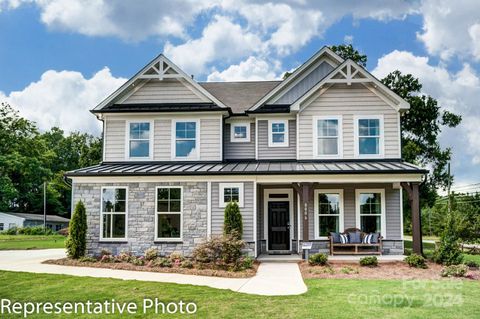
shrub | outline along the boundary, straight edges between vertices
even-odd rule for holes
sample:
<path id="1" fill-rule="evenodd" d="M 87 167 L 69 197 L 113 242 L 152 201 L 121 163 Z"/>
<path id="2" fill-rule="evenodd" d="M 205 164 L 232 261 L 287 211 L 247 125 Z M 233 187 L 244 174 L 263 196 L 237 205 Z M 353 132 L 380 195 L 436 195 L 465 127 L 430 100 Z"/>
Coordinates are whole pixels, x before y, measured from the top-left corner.
<path id="1" fill-rule="evenodd" d="M 144 256 L 136 257 L 137 256 L 132 256 L 130 259 L 130 263 L 137 266 L 144 266 L 145 264 L 145 260 Z"/>
<path id="2" fill-rule="evenodd" d="M 69 235 L 66 241 L 67 255 L 71 258 L 77 259 L 85 255 L 86 249 L 86 238 L 87 224 L 85 207 L 82 201 L 79 201 L 76 206 L 69 226 Z"/>
<path id="3" fill-rule="evenodd" d="M 106 249 L 102 249 L 100 253 L 100 257 L 103 257 L 105 255 L 112 255 L 112 252 L 110 250 Z"/>
<path id="4" fill-rule="evenodd" d="M 376 256 L 367 256 L 369 257 L 365 257 L 361 258 L 359 262 L 361 266 L 365 266 L 374 267 L 378 266 L 378 260 Z"/>
<path id="5" fill-rule="evenodd" d="M 403 260 L 411 267 L 420 268 L 424 269 L 428 268 L 426 264 L 426 260 L 424 257 L 417 254 L 412 254 L 408 256 Z"/>
<path id="6" fill-rule="evenodd" d="M 16 235 L 17 233 L 17 227 L 12 227 L 8 229 L 3 232 L 3 234 L 10 235 Z"/>
<path id="7" fill-rule="evenodd" d="M 467 266 L 463 264 L 458 264 L 460 265 L 450 265 L 443 268 L 441 274 L 442 277 L 461 277 L 465 276 L 468 270 L 468 268 Z"/>
<path id="8" fill-rule="evenodd" d="M 100 262 L 105 263 L 111 263 L 115 262 L 115 260 L 114 256 L 105 254 L 106 255 L 102 255 L 100 259 Z"/>
<path id="9" fill-rule="evenodd" d="M 131 252 L 122 252 L 116 256 L 116 261 L 119 262 L 127 262 L 127 263 L 131 261 L 132 257 L 134 257 Z"/>
<path id="10" fill-rule="evenodd" d="M 153 261 L 152 265 L 156 267 L 172 267 L 172 265 L 171 261 L 167 258 L 161 257 L 159 257 L 154 260 Z"/>
<path id="11" fill-rule="evenodd" d="M 355 268 L 348 266 L 342 267 L 340 271 L 344 274 L 357 274 L 359 273 L 358 269 L 353 269 Z"/>
<path id="12" fill-rule="evenodd" d="M 188 260 L 185 260 L 181 262 L 180 267 L 182 268 L 186 268 L 190 269 L 194 267 L 194 265 L 192 261 Z"/>
<path id="13" fill-rule="evenodd" d="M 95 258 L 90 256 L 82 256 L 84 257 L 80 257 L 79 260 L 81 262 L 95 262 L 99 261 Z"/>
<path id="14" fill-rule="evenodd" d="M 479 263 L 475 262 L 477 261 L 469 260 L 471 261 L 465 261 L 467 262 L 463 263 L 471 269 L 478 269 L 480 267 Z"/>
<path id="15" fill-rule="evenodd" d="M 52 235 L 55 233 L 49 228 L 44 229 L 43 225 L 39 225 L 37 226 L 25 227 L 21 228 L 17 228 L 17 234 L 28 235 L 35 235 L 33 236 L 40 235 Z"/>
<path id="16" fill-rule="evenodd" d="M 457 265 L 463 262 L 463 258 L 462 253 L 459 246 L 458 239 L 455 228 L 455 221 L 454 216 L 451 212 L 446 219 L 445 225 L 445 229 L 441 236 L 440 241 L 440 247 L 435 251 L 433 259 L 437 262 L 448 266 L 451 265 Z"/>
<path id="17" fill-rule="evenodd" d="M 158 250 L 155 248 L 153 247 L 148 249 L 144 252 L 144 256 L 145 260 L 149 261 L 153 260 L 158 257 Z"/>
<path id="18" fill-rule="evenodd" d="M 197 246 L 194 250 L 192 255 L 193 259 L 196 263 L 203 264 L 211 263 L 222 269 L 228 269 L 236 266 L 242 255 L 242 250 L 245 246 L 245 242 L 239 238 L 235 232 L 230 234 L 222 236 L 216 236 Z"/>
<path id="19" fill-rule="evenodd" d="M 326 265 L 328 261 L 328 257 L 326 254 L 320 253 L 315 253 L 317 254 L 313 254 L 310 256 L 308 261 L 310 265 L 314 266 L 319 265 Z"/>
<path id="20" fill-rule="evenodd" d="M 246 256 L 241 258 L 240 258 L 235 268 L 233 269 L 236 271 L 250 269 L 253 267 L 254 260 L 250 256 Z"/>
<path id="21" fill-rule="evenodd" d="M 242 216 L 238 204 L 235 202 L 231 202 L 225 207 L 224 216 L 224 234 L 227 235 L 234 234 L 241 238 L 243 233 L 243 227 Z"/>
<path id="22" fill-rule="evenodd" d="M 184 260 L 186 258 L 184 258 L 182 253 L 180 252 L 175 251 L 173 252 L 169 255 L 169 257 L 170 261 L 174 262 L 178 261 L 180 262 Z"/>

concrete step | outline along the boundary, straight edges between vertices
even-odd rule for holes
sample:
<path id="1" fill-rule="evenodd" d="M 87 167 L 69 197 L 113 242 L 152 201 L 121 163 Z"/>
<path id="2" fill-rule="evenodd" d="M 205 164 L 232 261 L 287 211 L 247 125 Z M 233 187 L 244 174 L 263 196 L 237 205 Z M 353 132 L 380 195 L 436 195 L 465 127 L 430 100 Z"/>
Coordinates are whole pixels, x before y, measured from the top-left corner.
<path id="1" fill-rule="evenodd" d="M 257 256 L 257 261 L 267 263 L 265 262 L 272 263 L 270 262 L 286 263 L 284 262 L 291 263 L 296 263 L 302 260 L 301 256 L 296 254 L 286 255 L 271 255 L 263 254 L 258 257 Z"/>

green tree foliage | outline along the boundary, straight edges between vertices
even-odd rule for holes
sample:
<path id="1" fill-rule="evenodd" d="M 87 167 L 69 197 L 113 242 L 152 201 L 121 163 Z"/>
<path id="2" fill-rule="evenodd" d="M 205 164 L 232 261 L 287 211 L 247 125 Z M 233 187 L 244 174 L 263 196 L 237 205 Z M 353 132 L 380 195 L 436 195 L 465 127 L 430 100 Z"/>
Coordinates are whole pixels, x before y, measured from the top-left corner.
<path id="1" fill-rule="evenodd" d="M 39 133 L 35 123 L 21 117 L 16 110 L 6 103 L 1 103 L 0 108 L 0 211 L 43 212 L 43 182 L 47 180 L 47 213 L 64 214 L 70 210 L 70 187 L 63 181 L 63 175 L 65 171 L 95 164 L 101 161 L 102 145 L 101 139 L 88 134 L 75 132 L 67 136 L 63 131 L 57 128 L 52 128 L 49 132 Z"/>
<path id="2" fill-rule="evenodd" d="M 459 222 L 455 214 L 449 213 L 445 221 L 444 227 L 445 229 L 441 237 L 440 241 L 440 245 L 437 251 L 435 251 L 434 258 L 436 262 L 441 263 L 447 265 L 456 265 L 462 263 L 463 257 L 461 251 L 459 247 L 459 240 L 457 232 L 458 222 Z"/>
<path id="3" fill-rule="evenodd" d="M 243 233 L 243 225 L 242 216 L 237 202 L 230 202 L 226 207 L 224 213 L 224 234 L 227 235 L 234 234 L 238 234 L 239 238 L 241 238 Z"/>
<path id="4" fill-rule="evenodd" d="M 367 61 L 367 56 L 363 54 L 362 54 L 351 45 L 353 44 L 343 45 L 344 44 L 336 46 L 334 45 L 329 48 L 344 59 L 350 59 L 352 60 L 358 64 L 364 67 L 366 67 Z"/>
<path id="5" fill-rule="evenodd" d="M 67 249 L 67 253 L 68 257 L 75 259 L 85 256 L 86 248 L 86 242 L 87 222 L 85 206 L 81 200 L 76 205 L 69 226 L 69 234 L 67 239 L 65 243 Z"/>

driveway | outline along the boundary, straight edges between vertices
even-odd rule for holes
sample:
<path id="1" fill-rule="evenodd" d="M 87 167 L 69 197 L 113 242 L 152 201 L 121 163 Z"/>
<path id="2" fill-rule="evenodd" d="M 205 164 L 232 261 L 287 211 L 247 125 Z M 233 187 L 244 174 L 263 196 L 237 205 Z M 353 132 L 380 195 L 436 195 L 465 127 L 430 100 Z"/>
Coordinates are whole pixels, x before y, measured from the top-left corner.
<path id="1" fill-rule="evenodd" d="M 300 271 L 296 263 L 261 263 L 256 275 L 251 278 L 228 278 L 188 275 L 181 274 L 146 272 L 105 269 L 100 268 L 78 267 L 44 264 L 40 262 L 49 259 L 57 259 L 65 257 L 65 249 L 49 249 L 47 250 L 22 250 L 0 251 L 0 270 L 40 273 L 109 278 L 155 282 L 160 282 L 206 286 L 219 289 L 228 289 L 238 292 L 259 295 L 298 295 L 306 292 L 307 288 L 303 281 Z"/>

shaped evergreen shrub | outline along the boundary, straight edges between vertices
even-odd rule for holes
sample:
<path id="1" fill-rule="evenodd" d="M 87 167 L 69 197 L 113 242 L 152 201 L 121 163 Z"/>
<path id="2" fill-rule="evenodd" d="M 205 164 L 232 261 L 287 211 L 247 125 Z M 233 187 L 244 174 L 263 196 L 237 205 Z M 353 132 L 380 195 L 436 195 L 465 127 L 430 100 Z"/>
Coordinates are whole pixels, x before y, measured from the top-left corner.
<path id="1" fill-rule="evenodd" d="M 242 236 L 243 232 L 243 225 L 242 216 L 237 202 L 230 202 L 226 207 L 224 213 L 224 234 L 227 235 L 234 234 L 238 235 L 239 240 Z"/>
<path id="2" fill-rule="evenodd" d="M 445 229 L 441 236 L 440 240 L 440 244 L 439 248 L 435 251 L 434 256 L 434 260 L 439 263 L 449 266 L 450 265 L 456 265 L 461 264 L 463 260 L 463 256 L 459 245 L 458 238 L 455 226 L 456 222 L 454 215 L 451 212 L 446 219 L 445 225 Z"/>
<path id="3" fill-rule="evenodd" d="M 72 218 L 69 225 L 69 236 L 67 237 L 66 244 L 67 253 L 68 257 L 75 259 L 85 256 L 86 250 L 86 242 L 87 222 L 85 206 L 81 200 L 76 205 Z"/>

